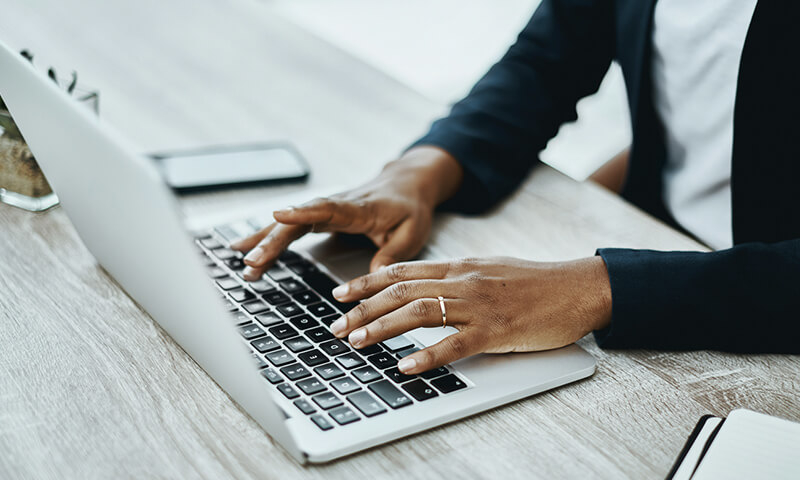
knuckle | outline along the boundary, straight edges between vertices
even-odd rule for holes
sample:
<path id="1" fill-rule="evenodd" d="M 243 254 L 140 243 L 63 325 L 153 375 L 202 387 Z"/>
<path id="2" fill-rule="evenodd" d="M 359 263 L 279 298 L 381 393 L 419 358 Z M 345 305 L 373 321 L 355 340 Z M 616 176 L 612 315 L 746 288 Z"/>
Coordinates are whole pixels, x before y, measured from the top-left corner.
<path id="1" fill-rule="evenodd" d="M 370 290 L 372 283 L 372 279 L 370 275 L 364 275 L 358 279 L 356 287 L 359 291 L 366 292 Z"/>
<path id="2" fill-rule="evenodd" d="M 347 314 L 349 322 L 347 323 L 361 324 L 365 322 L 369 317 L 370 312 L 370 308 L 366 302 L 361 302 Z"/>
<path id="3" fill-rule="evenodd" d="M 409 297 L 411 288 L 408 284 L 409 283 L 401 282 L 393 285 L 386 291 L 390 299 L 395 303 L 401 303 L 407 301 Z"/>
<path id="4" fill-rule="evenodd" d="M 423 319 L 429 317 L 431 313 L 431 308 L 430 304 L 422 299 L 418 299 L 410 303 L 410 311 L 411 315 L 419 319 Z"/>
<path id="5" fill-rule="evenodd" d="M 406 264 L 398 263 L 389 267 L 386 272 L 387 278 L 390 282 L 394 283 L 402 281 L 407 276 L 408 267 Z"/>
<path id="6" fill-rule="evenodd" d="M 448 337 L 448 345 L 447 347 L 454 356 L 459 358 L 465 356 L 469 350 L 469 343 L 464 335 L 457 335 L 459 334 Z"/>

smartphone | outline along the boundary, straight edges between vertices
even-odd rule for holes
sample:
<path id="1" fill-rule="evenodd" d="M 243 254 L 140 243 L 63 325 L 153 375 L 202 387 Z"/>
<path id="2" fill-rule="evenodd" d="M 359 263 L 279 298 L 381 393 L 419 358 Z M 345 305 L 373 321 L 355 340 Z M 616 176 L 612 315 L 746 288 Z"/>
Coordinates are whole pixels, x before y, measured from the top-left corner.
<path id="1" fill-rule="evenodd" d="M 231 146 L 217 146 L 181 151 L 158 153 L 150 155 L 157 163 L 168 185 L 178 192 L 194 192 L 234 187 L 305 181 L 309 175 L 309 169 L 306 162 L 294 147 L 287 143 L 268 143 Z"/>

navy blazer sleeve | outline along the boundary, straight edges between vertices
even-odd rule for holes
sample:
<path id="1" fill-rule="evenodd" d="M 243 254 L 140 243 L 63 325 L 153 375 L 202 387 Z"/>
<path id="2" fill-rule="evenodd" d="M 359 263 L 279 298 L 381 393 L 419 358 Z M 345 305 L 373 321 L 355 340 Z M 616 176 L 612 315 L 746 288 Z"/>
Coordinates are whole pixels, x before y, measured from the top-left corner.
<path id="1" fill-rule="evenodd" d="M 564 122 L 576 119 L 575 105 L 580 98 L 596 91 L 616 51 L 613 0 L 544 0 L 509 52 L 478 82 L 466 98 L 454 105 L 448 116 L 435 122 L 428 133 L 413 145 L 435 145 L 454 155 L 466 172 L 463 184 L 457 193 L 445 207 L 475 214 L 492 206 L 519 185 L 536 160 L 537 155 Z M 743 352 L 769 352 L 800 353 L 800 239 L 772 244 L 746 243 L 724 251 L 710 253 L 688 252 L 663 252 L 623 249 L 599 249 L 608 268 L 612 292 L 613 313 L 610 328 L 594 333 L 600 347 L 608 348 L 715 349 Z"/>
<path id="2" fill-rule="evenodd" d="M 517 187 L 537 160 L 539 154 L 563 123 L 577 119 L 575 105 L 579 99 L 597 91 L 613 57 L 615 37 L 613 3 L 609 0 L 544 0 L 514 44 L 505 55 L 473 88 L 467 97 L 455 104 L 448 116 L 435 122 L 428 133 L 412 145 L 435 145 L 447 151 L 464 167 L 465 175 L 461 188 L 443 207 L 469 213 L 477 213 L 488 209 Z"/>

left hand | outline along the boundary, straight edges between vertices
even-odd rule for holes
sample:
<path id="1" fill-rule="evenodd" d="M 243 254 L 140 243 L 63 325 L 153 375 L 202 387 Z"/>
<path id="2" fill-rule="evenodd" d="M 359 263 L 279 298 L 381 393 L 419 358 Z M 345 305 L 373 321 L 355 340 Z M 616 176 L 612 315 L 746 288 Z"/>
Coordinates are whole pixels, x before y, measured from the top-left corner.
<path id="1" fill-rule="evenodd" d="M 611 316 L 611 291 L 605 262 L 599 257 L 554 263 L 541 263 L 512 258 L 502 258 L 465 259 L 442 262 L 413 262 L 399 263 L 353 280 L 334 289 L 333 294 L 339 301 L 348 302 L 367 299 L 331 325 L 334 335 L 340 338 L 347 336 L 354 348 L 361 348 L 396 336 L 419 327 L 442 327 L 442 314 L 437 296 L 444 297 L 448 325 L 460 330 L 438 343 L 406 357 L 397 366 L 403 373 L 412 374 L 420 373 L 477 353 L 502 353 L 553 349 L 573 343 L 590 332 L 608 326 Z"/>

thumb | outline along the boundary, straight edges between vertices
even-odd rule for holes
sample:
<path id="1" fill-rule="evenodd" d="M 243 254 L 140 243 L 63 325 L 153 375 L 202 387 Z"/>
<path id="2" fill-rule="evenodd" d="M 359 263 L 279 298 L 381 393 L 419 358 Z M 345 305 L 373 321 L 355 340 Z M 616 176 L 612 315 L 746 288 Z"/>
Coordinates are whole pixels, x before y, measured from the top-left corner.
<path id="1" fill-rule="evenodd" d="M 371 262 L 370 271 L 374 272 L 385 266 L 398 262 L 407 260 L 413 258 L 421 249 L 426 239 L 425 235 L 418 226 L 416 222 L 410 221 L 406 221 L 399 226 L 384 245 L 375 254 Z"/>

